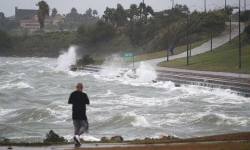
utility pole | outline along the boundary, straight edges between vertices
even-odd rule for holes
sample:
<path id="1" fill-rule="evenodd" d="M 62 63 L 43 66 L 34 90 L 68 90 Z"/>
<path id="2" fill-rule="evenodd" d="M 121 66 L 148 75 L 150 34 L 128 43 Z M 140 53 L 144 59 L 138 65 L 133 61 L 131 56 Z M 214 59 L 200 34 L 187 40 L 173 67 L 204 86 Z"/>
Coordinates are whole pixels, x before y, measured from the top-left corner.
<path id="1" fill-rule="evenodd" d="M 232 28 L 232 14 L 230 12 L 230 38 L 229 36 L 230 40 L 229 38 L 229 44 L 231 44 L 231 40 Z"/>
<path id="2" fill-rule="evenodd" d="M 192 31 L 190 31 L 190 41 L 189 40 L 190 44 L 190 56 L 191 58 L 192 45 Z M 190 23 L 189 21 L 190 26 L 190 30 L 193 28 L 191 28 L 192 22 L 191 18 L 192 14 L 190 14 Z"/>
<path id="3" fill-rule="evenodd" d="M 189 51 L 188 53 L 189 47 L 189 42 L 188 44 L 189 40 L 189 31 L 188 33 L 189 21 L 188 16 L 189 12 L 187 11 L 182 11 L 182 13 L 185 13 L 187 18 L 186 31 L 187 36 L 186 34 L 187 38 L 186 36 L 187 40 L 186 42 L 187 46 L 187 67 L 189 64 Z"/>
<path id="4" fill-rule="evenodd" d="M 206 9 L 206 0 L 204 0 L 204 8 L 205 12 L 207 12 Z"/>
<path id="5" fill-rule="evenodd" d="M 244 11 L 246 11 L 246 0 L 244 0 Z"/>
<path id="6" fill-rule="evenodd" d="M 189 46 L 188 41 L 188 36 L 189 38 L 188 31 L 188 11 L 187 13 L 187 28 L 186 26 L 187 30 L 187 67 L 189 64 L 189 58 L 188 49 L 189 47 L 188 44 Z"/>
<path id="7" fill-rule="evenodd" d="M 172 1 L 172 11 L 174 7 L 174 0 L 169 0 Z"/>
<path id="8" fill-rule="evenodd" d="M 225 0 L 225 11 L 226 9 L 227 1 Z"/>
<path id="9" fill-rule="evenodd" d="M 213 45 L 213 17 L 211 20 L 211 51 L 212 53 Z M 212 16 L 213 16 L 213 15 L 212 14 Z"/>
<path id="10" fill-rule="evenodd" d="M 170 42 L 169 37 L 170 39 L 169 32 L 169 26 L 170 22 L 169 24 L 170 18 L 169 20 L 170 17 L 168 13 L 165 13 L 162 15 L 168 17 L 168 39 L 167 52 L 167 63 L 169 60 L 169 52 L 168 48 L 170 47 Z M 165 44 L 165 39 L 164 42 Z"/>
<path id="11" fill-rule="evenodd" d="M 239 69 L 241 69 L 241 26 L 240 22 L 241 14 L 241 8 L 240 10 L 241 4 L 241 0 L 239 0 Z"/>

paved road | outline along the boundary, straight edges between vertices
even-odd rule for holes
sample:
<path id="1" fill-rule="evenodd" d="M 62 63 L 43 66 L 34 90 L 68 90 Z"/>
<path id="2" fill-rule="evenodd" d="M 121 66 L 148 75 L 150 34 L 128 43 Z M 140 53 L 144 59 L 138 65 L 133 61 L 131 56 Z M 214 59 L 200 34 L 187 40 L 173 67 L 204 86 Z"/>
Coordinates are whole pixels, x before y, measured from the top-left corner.
<path id="1" fill-rule="evenodd" d="M 215 75 L 226 76 L 235 77 L 246 78 L 250 78 L 250 75 L 248 74 L 239 74 L 233 73 L 217 72 L 205 71 L 201 71 L 182 69 L 173 68 L 159 67 L 156 65 L 159 63 L 167 60 L 167 57 L 163 57 L 163 58 L 154 59 L 143 61 L 147 63 L 148 63 L 152 66 L 157 70 L 162 70 L 174 72 L 188 72 L 202 74 Z M 225 30 L 222 34 L 218 36 L 213 38 L 213 46 L 212 48 L 214 49 L 228 42 L 229 40 L 229 29 L 227 26 L 227 30 Z M 211 40 L 209 40 L 209 41 L 203 44 L 202 45 L 191 50 L 192 52 L 192 56 L 199 54 L 204 53 L 211 50 Z M 231 35 L 232 39 L 239 35 L 239 31 L 237 27 L 238 27 L 238 23 L 233 23 L 232 26 L 232 33 Z M 171 56 L 170 55 L 169 60 L 177 59 L 178 58 L 182 58 L 187 56 L 187 54 L 188 53 L 184 52 L 177 55 Z M 241 24 L 241 32 L 243 32 L 245 27 L 244 24 Z M 135 67 L 139 67 L 140 63 L 141 62 L 136 62 L 135 65 Z"/>

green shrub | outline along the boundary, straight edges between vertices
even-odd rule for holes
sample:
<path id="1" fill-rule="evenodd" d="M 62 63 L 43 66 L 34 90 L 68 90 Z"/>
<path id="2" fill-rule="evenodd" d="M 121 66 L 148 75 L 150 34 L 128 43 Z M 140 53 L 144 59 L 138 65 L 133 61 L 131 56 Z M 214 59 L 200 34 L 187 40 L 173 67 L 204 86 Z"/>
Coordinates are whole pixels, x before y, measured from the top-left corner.
<path id="1" fill-rule="evenodd" d="M 77 28 L 77 33 L 79 37 L 83 43 L 89 45 L 93 45 L 98 43 L 112 38 L 115 34 L 115 30 L 113 26 L 109 23 L 105 22 L 101 20 L 94 24 L 87 26 L 82 25 Z"/>
<path id="2" fill-rule="evenodd" d="M 84 55 L 82 58 L 77 61 L 77 65 L 82 65 L 82 66 L 91 64 L 95 63 L 94 59 L 89 55 Z"/>
<path id="3" fill-rule="evenodd" d="M 44 143 L 51 143 L 60 142 L 64 142 L 67 141 L 63 138 L 65 137 L 61 137 L 52 130 L 50 130 L 49 133 L 46 134 L 46 139 L 44 139 Z"/>
<path id="4" fill-rule="evenodd" d="M 0 49 L 5 48 L 3 49 L 8 48 L 10 48 L 12 44 L 12 42 L 11 38 L 5 31 L 0 29 Z"/>

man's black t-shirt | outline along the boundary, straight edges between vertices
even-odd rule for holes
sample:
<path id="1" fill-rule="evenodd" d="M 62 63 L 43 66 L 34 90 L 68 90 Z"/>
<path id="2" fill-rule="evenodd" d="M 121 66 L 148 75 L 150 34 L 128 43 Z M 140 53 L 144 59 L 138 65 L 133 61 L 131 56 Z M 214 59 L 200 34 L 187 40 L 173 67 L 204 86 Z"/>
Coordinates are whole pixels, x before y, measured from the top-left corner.
<path id="1" fill-rule="evenodd" d="M 86 104 L 89 104 L 89 100 L 87 94 L 84 93 L 80 91 L 76 91 L 72 92 L 69 98 L 68 104 L 72 104 L 72 118 L 75 120 L 87 120 L 86 111 Z"/>

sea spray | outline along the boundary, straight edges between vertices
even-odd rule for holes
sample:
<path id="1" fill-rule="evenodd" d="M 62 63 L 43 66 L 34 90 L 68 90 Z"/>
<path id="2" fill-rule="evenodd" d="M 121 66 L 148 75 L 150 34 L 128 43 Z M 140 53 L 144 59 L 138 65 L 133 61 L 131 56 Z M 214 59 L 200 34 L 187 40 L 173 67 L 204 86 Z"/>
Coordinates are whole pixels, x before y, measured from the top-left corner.
<path id="1" fill-rule="evenodd" d="M 142 81 L 146 82 L 154 80 L 157 78 L 157 75 L 153 67 L 146 63 L 145 62 L 142 62 L 141 61 L 140 66 L 136 71 L 136 75 L 137 75 L 139 80 Z"/>
<path id="2" fill-rule="evenodd" d="M 136 69 L 132 68 L 128 68 L 125 64 L 122 58 L 118 55 L 112 55 L 111 57 L 107 58 L 103 65 L 98 77 L 105 80 L 106 79 L 111 80 L 109 79 L 116 80 L 124 81 L 127 83 L 131 81 L 131 83 L 140 82 L 151 82 L 154 80 L 156 80 L 157 76 L 156 72 L 153 67 L 148 64 L 144 62 L 141 62 L 139 67 Z"/>
<path id="3" fill-rule="evenodd" d="M 57 62 L 57 69 L 63 71 L 68 70 L 70 66 L 75 64 L 76 62 L 76 48 L 75 46 L 71 46 L 68 50 L 69 51 L 65 52 L 58 57 Z"/>
<path id="4" fill-rule="evenodd" d="M 100 71 L 100 75 L 106 77 L 112 78 L 116 78 L 118 76 L 123 72 L 124 68 L 123 62 L 122 58 L 118 55 L 116 54 L 111 55 L 110 57 L 106 58 L 106 60 L 102 66 L 102 70 Z"/>

